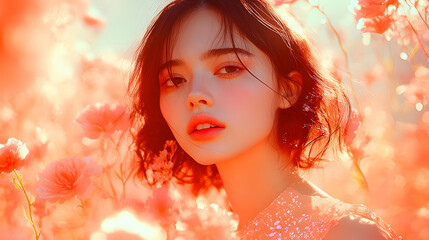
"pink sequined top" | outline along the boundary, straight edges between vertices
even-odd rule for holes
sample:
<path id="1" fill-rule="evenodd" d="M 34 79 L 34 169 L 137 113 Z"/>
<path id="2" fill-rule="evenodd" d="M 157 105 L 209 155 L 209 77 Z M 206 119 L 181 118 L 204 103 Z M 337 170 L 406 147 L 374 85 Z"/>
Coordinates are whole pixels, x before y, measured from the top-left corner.
<path id="1" fill-rule="evenodd" d="M 309 196 L 301 194 L 294 190 L 288 189 L 281 194 L 266 208 L 244 226 L 241 230 L 237 232 L 237 236 L 242 240 L 269 239 L 312 240 L 320 240 L 327 236 L 330 229 L 338 223 L 341 218 L 349 216 L 363 218 L 375 223 L 378 228 L 384 233 L 386 239 L 391 240 L 403 239 L 394 234 L 389 225 L 385 224 L 381 219 L 365 206 L 360 204 L 347 204 L 332 198 L 316 196 Z"/>

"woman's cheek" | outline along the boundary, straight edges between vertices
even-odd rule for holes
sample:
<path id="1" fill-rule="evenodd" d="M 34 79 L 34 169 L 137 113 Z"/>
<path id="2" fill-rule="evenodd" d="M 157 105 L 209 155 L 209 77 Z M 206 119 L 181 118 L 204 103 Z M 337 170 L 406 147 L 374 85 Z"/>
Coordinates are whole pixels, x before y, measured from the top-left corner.
<path id="1" fill-rule="evenodd" d="M 182 131 L 186 131 L 186 127 L 187 123 L 186 122 L 187 116 L 186 111 L 188 111 L 186 104 L 186 98 L 183 98 L 182 94 L 173 93 L 164 96 L 160 98 L 160 107 L 161 113 L 170 128 L 172 132 Z"/>
<path id="2" fill-rule="evenodd" d="M 232 87 L 223 91 L 222 98 L 228 105 L 237 107 L 246 106 L 247 103 L 248 105 L 248 100 L 251 95 L 252 95 L 251 92 L 247 89 L 245 87 L 241 86 L 242 87 Z"/>
<path id="3" fill-rule="evenodd" d="M 269 91 L 271 90 L 265 91 L 269 89 L 257 80 L 252 77 L 250 79 L 248 78 L 243 79 L 227 86 L 223 89 L 221 98 L 225 102 L 226 106 L 233 108 L 240 112 L 247 110 L 253 112 L 258 105 L 265 104 L 261 102 L 261 96 L 263 100 L 265 98 L 273 94 Z"/>
<path id="4" fill-rule="evenodd" d="M 161 113 L 168 125 L 171 126 L 172 121 L 171 120 L 175 113 L 174 112 L 174 108 L 172 108 L 172 104 L 170 102 L 168 97 L 161 97 L 160 100 L 160 107 Z"/>

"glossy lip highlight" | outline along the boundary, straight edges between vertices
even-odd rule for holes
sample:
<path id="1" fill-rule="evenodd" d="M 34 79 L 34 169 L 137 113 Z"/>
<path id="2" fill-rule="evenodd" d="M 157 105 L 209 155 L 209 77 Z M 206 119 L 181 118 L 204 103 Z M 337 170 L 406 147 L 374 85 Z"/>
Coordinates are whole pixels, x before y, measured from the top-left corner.
<path id="1" fill-rule="evenodd" d="M 224 123 L 223 123 L 217 119 L 205 113 L 202 113 L 192 116 L 188 124 L 187 129 L 187 133 L 189 134 L 193 133 L 197 125 L 200 124 L 208 123 L 216 126 L 220 128 L 224 128 L 226 127 Z"/>

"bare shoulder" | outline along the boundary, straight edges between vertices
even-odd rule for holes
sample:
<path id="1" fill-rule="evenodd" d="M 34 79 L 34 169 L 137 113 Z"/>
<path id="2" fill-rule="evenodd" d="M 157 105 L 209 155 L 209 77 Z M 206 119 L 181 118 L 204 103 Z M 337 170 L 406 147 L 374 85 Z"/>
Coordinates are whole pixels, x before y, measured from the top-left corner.
<path id="1" fill-rule="evenodd" d="M 351 240 L 359 240 L 363 239 L 372 240 L 386 240 L 382 231 L 372 222 L 365 219 L 359 218 L 355 218 L 353 219 L 349 217 L 344 217 L 339 221 L 337 225 L 330 229 L 329 233 L 323 240 L 342 240 L 346 239 Z"/>

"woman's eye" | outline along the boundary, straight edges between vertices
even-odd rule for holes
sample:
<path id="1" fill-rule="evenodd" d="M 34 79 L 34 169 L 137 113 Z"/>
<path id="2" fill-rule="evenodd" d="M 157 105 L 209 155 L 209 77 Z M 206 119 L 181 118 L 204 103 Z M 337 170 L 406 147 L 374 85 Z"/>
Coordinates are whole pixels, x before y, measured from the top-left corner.
<path id="1" fill-rule="evenodd" d="M 163 86 L 168 87 L 176 87 L 180 84 L 186 82 L 186 80 L 184 78 L 180 77 L 174 77 L 167 79 L 163 84 Z"/>
<path id="2" fill-rule="evenodd" d="M 233 75 L 237 74 L 243 70 L 243 67 L 239 66 L 230 65 L 220 68 L 215 74 L 215 75 L 219 75 L 228 77 L 229 76 L 235 76 Z"/>

